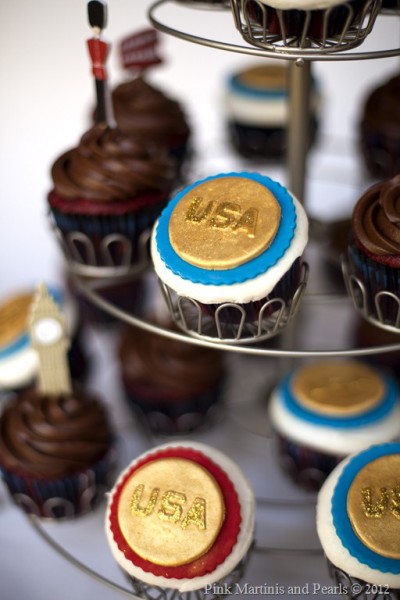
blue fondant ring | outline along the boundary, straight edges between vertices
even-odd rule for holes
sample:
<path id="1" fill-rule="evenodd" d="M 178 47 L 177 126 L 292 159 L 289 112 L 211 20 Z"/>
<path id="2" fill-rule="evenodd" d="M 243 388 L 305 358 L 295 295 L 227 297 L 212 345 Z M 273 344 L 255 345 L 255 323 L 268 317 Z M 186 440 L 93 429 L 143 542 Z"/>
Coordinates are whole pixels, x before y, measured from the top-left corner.
<path id="1" fill-rule="evenodd" d="M 280 385 L 280 391 L 283 403 L 287 410 L 297 417 L 305 421 L 316 425 L 325 426 L 341 429 L 347 429 L 361 427 L 376 423 L 388 415 L 393 409 L 397 401 L 398 391 L 395 381 L 390 377 L 383 373 L 381 375 L 385 385 L 385 390 L 382 398 L 378 404 L 370 409 L 360 414 L 348 415 L 341 416 L 335 415 L 324 415 L 310 409 L 300 404 L 291 391 L 292 382 L 295 372 L 285 378 Z"/>
<path id="2" fill-rule="evenodd" d="M 380 457 L 400 453 L 400 443 L 388 443 L 370 447 L 356 455 L 346 464 L 337 482 L 332 498 L 332 513 L 333 523 L 337 534 L 343 545 L 355 559 L 373 569 L 386 573 L 400 574 L 400 559 L 396 559 L 385 557 L 373 551 L 364 545 L 353 529 L 347 511 L 347 499 L 350 488 L 357 474 L 369 463 Z"/>
<path id="3" fill-rule="evenodd" d="M 283 186 L 267 177 L 256 173 L 240 172 L 242 173 L 227 173 L 208 177 L 192 184 L 181 191 L 171 200 L 160 216 L 156 229 L 156 243 L 159 254 L 166 267 L 176 275 L 192 282 L 207 285 L 231 285 L 235 283 L 241 283 L 253 279 L 262 274 L 278 262 L 289 247 L 294 236 L 297 216 L 292 197 Z M 169 223 L 172 212 L 176 206 L 186 194 L 198 186 L 208 181 L 227 177 L 247 178 L 255 181 L 268 188 L 275 197 L 281 208 L 281 218 L 278 230 L 275 237 L 268 248 L 259 255 L 246 263 L 228 270 L 209 270 L 194 266 L 182 259 L 174 250 L 169 239 Z"/>

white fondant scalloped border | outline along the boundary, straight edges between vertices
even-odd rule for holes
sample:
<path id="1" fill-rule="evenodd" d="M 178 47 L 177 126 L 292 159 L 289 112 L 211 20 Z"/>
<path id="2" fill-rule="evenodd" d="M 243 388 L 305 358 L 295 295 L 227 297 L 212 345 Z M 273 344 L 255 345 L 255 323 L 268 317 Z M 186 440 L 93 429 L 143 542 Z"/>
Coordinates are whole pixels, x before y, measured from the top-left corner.
<path id="1" fill-rule="evenodd" d="M 369 583 L 383 586 L 387 585 L 392 588 L 396 589 L 400 588 L 400 574 L 385 573 L 359 562 L 343 545 L 337 534 L 333 521 L 332 512 L 332 499 L 335 487 L 344 468 L 353 456 L 351 456 L 343 461 L 334 469 L 325 482 L 319 493 L 317 502 L 316 515 L 316 519 L 317 531 L 321 545 L 327 557 L 331 562 L 335 566 L 352 576 L 360 579 Z"/>
<path id="2" fill-rule="evenodd" d="M 345 456 L 365 449 L 371 445 L 390 441 L 400 438 L 400 406 L 398 402 L 392 411 L 385 417 L 376 423 L 359 427 L 342 429 L 314 424 L 301 419 L 288 410 L 284 404 L 277 387 L 271 395 L 269 411 L 273 428 L 285 437 L 298 443 L 330 455 Z"/>

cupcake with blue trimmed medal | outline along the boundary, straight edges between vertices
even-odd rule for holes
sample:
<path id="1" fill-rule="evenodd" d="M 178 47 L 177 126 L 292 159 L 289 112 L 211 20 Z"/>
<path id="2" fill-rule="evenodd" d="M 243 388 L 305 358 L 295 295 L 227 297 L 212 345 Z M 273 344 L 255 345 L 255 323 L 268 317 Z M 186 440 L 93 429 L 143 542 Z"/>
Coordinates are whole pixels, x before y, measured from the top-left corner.
<path id="1" fill-rule="evenodd" d="M 194 183 L 179 192 L 164 210 L 153 231 L 151 252 L 155 270 L 164 287 L 173 317 L 180 327 L 213 337 L 240 337 L 243 327 L 254 326 L 257 336 L 266 328 L 268 336 L 275 333 L 295 308 L 305 275 L 302 266 L 302 255 L 308 239 L 308 220 L 303 208 L 293 195 L 280 184 L 261 174 L 242 172 L 215 175 Z"/>
<path id="2" fill-rule="evenodd" d="M 327 558 L 330 573 L 346 598 L 353 599 L 381 599 L 396 600 L 400 594 L 400 520 L 399 516 L 400 472 L 400 443 L 389 443 L 372 446 L 340 463 L 331 474 L 319 492 L 317 507 L 317 530 L 321 545 Z"/>
<path id="3" fill-rule="evenodd" d="M 271 160 L 281 160 L 287 153 L 289 113 L 289 71 L 287 65 L 277 64 L 264 64 L 245 68 L 230 75 L 227 82 L 224 97 L 224 104 L 229 136 L 231 142 L 239 154 L 247 158 L 267 158 Z M 320 99 L 318 87 L 313 79 L 311 91 L 310 114 L 310 145 L 314 142 L 317 133 Z"/>
<path id="4" fill-rule="evenodd" d="M 326 477 L 343 458 L 372 444 L 392 441 L 400 438 L 400 408 L 398 387 L 393 377 L 360 361 L 342 359 L 309 364 L 299 368 L 285 378 L 272 393 L 269 409 L 271 422 L 277 436 L 280 462 L 296 482 L 309 489 L 318 489 Z"/>

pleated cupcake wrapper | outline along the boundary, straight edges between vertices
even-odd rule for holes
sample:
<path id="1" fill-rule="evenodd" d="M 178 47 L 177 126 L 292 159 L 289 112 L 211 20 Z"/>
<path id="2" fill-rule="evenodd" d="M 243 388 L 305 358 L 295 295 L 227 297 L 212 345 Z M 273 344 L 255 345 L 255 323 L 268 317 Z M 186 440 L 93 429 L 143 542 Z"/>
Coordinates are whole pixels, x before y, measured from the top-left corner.
<path id="1" fill-rule="evenodd" d="M 28 513 L 44 518 L 53 519 L 61 519 L 74 517 L 92 511 L 113 483 L 114 472 L 116 459 L 114 450 L 111 450 L 89 468 L 61 478 L 45 480 L 13 473 L 0 464 L 1 475 L 10 494 L 16 503 Z"/>
<path id="2" fill-rule="evenodd" d="M 252 552 L 254 544 L 253 542 L 246 554 L 232 570 L 223 578 L 213 583 L 211 591 L 207 591 L 205 586 L 197 590 L 184 592 L 180 592 L 179 590 L 166 587 L 160 587 L 145 583 L 130 575 L 121 568 L 121 572 L 125 575 L 126 579 L 131 585 L 134 593 L 147 600 L 221 600 L 222 597 L 229 597 L 235 593 L 235 584 L 240 581 L 243 581 L 246 571 L 248 562 Z M 233 591 L 226 594 L 220 592 L 220 590 L 230 589 Z"/>
<path id="3" fill-rule="evenodd" d="M 246 303 L 238 304 L 245 310 L 247 322 L 257 322 L 260 312 L 267 301 L 274 299 L 282 299 L 286 304 L 290 303 L 296 291 L 299 284 L 301 272 L 301 262 L 298 258 L 286 273 L 282 277 L 269 294 L 263 298 Z M 227 308 L 220 312 L 220 321 L 229 324 L 235 324 L 241 319 L 238 310 Z M 263 312 L 263 318 L 267 318 L 280 309 L 280 303 L 276 302 Z M 201 304 L 204 312 L 210 315 L 214 315 L 220 304 Z"/>
<path id="4" fill-rule="evenodd" d="M 123 380 L 124 389 L 127 402 L 133 411 L 142 418 L 144 418 L 151 429 L 157 433 L 170 434 L 175 434 L 187 432 L 203 425 L 207 419 L 212 408 L 220 404 L 222 397 L 226 378 L 222 377 L 212 388 L 183 398 L 177 401 L 173 396 L 169 402 L 167 396 L 163 395 L 162 401 L 158 400 L 156 395 L 152 398 L 145 397 L 134 385 L 129 385 L 128 381 Z"/>
<path id="5" fill-rule="evenodd" d="M 137 243 L 140 237 L 143 232 L 150 229 L 166 204 L 166 200 L 162 202 L 134 211 L 121 215 L 86 215 L 70 213 L 64 213 L 54 208 L 51 209 L 55 222 L 64 237 L 73 232 L 79 232 L 85 234 L 91 241 L 94 247 L 99 266 L 103 265 L 103 258 L 99 253 L 99 249 L 103 239 L 110 234 L 119 234 L 127 237 L 132 245 L 132 258 L 135 259 L 137 255 Z"/>
<path id="6" fill-rule="evenodd" d="M 328 570 L 330 575 L 335 582 L 340 592 L 349 600 L 398 600 L 400 592 L 400 589 L 395 589 L 389 588 L 385 585 L 375 585 L 350 575 L 343 570 L 337 567 L 330 561 L 326 558 L 328 566 Z"/>
<path id="7" fill-rule="evenodd" d="M 228 122 L 228 128 L 232 143 L 240 154 L 246 157 L 259 157 L 267 158 L 272 161 L 277 161 L 282 160 L 287 150 L 288 138 L 288 131 L 287 126 L 257 125 L 251 125 L 232 120 Z M 310 145 L 315 141 L 318 125 L 317 119 L 312 117 L 310 125 Z M 266 103 L 266 110 L 268 110 L 268 103 Z"/>
<path id="8" fill-rule="evenodd" d="M 288 439 L 280 435 L 277 435 L 279 452 L 280 456 L 284 459 L 284 465 L 291 478 L 296 482 L 304 485 L 309 488 L 318 489 L 325 479 L 343 458 L 343 456 L 337 456 L 324 453 Z"/>
<path id="9" fill-rule="evenodd" d="M 381 263 L 374 261 L 360 251 L 352 240 L 350 241 L 349 248 L 349 259 L 355 275 L 360 279 L 366 289 L 368 305 L 367 309 L 369 313 L 377 317 L 377 312 L 375 304 L 375 298 L 378 293 L 382 291 L 392 292 L 399 297 L 400 283 L 400 269 L 396 269 Z M 397 313 L 397 308 L 393 300 L 381 298 L 379 305 L 381 309 L 384 322 L 387 324 L 395 324 Z"/>

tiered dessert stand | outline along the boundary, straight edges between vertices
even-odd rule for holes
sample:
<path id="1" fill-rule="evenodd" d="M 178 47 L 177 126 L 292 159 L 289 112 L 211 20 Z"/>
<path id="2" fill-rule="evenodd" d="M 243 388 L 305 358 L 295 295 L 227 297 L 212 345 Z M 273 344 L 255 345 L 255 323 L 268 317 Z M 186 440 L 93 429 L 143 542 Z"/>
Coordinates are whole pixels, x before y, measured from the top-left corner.
<path id="1" fill-rule="evenodd" d="M 321 268 L 318 244 L 311 238 L 308 260 L 311 264 L 311 276 L 315 278 L 310 292 L 305 291 L 308 269 L 305 265 L 302 281 L 290 306 L 284 305 L 272 321 L 249 328 L 245 325 L 227 334 L 215 323 L 216 337 L 208 336 L 200 324 L 196 330 L 191 330 L 186 323 L 183 305 L 187 298 L 174 303 L 164 289 L 165 298 L 182 331 L 176 332 L 157 326 L 138 315 L 129 314 L 106 300 L 99 292 L 107 280 L 119 281 L 124 278 L 135 278 L 147 269 L 145 248 L 147 240 L 143 240 L 142 260 L 133 268 L 129 266 L 129 260 L 119 265 L 110 263 L 109 267 L 87 266 L 87 253 L 84 259 L 81 250 L 87 240 L 72 238 L 68 243 L 62 242 L 68 266 L 81 290 L 91 302 L 118 319 L 139 328 L 188 343 L 217 347 L 231 355 L 233 361 L 237 355 L 252 355 L 257 362 L 257 373 L 266 362 L 266 370 L 279 359 L 279 373 L 289 369 L 289 359 L 298 358 L 303 359 L 334 356 L 364 356 L 400 350 L 400 303 L 399 298 L 399 319 L 396 325 L 387 326 L 365 302 L 361 285 L 349 271 L 344 260 L 344 270 L 348 291 L 353 298 L 356 309 L 368 320 L 377 326 L 399 334 L 398 343 L 384 346 L 354 348 L 344 333 L 355 309 L 343 289 L 334 293 Z M 219 39 L 200 37 L 167 25 L 159 13 L 172 4 L 190 12 L 201 8 L 201 2 L 158 0 L 151 8 L 149 14 L 150 22 L 159 30 L 187 41 L 221 50 L 261 57 L 290 60 L 290 111 L 292 119 L 289 133 L 288 188 L 304 202 L 307 165 L 308 115 L 312 61 L 345 61 L 400 56 L 400 48 L 386 49 L 365 52 L 353 50 L 362 43 L 372 27 L 373 18 L 380 7 L 380 1 L 372 0 L 367 4 L 365 17 L 356 27 L 348 26 L 338 37 L 328 38 L 317 44 L 309 40 L 305 34 L 295 39 L 288 38 L 282 28 L 281 35 L 270 35 L 262 25 L 254 27 L 232 1 L 233 21 L 246 42 L 238 44 L 223 41 L 223 31 Z M 286 509 L 285 520 L 291 521 L 294 511 L 297 525 L 288 525 L 296 529 L 299 540 L 308 537 L 307 528 L 302 532 L 297 511 L 307 512 L 306 521 L 309 525 L 315 497 L 305 496 L 288 487 L 286 499 L 266 493 L 262 483 L 260 491 L 256 489 L 259 526 L 267 532 L 271 527 L 268 515 L 273 508 Z M 298 580 L 305 561 L 312 559 L 324 564 L 315 537 L 313 547 L 295 549 L 288 536 L 282 544 L 260 540 L 257 533 L 253 554 L 259 562 L 267 559 L 277 569 L 276 562 L 282 555 Z M 52 537 L 40 523 L 33 518 L 32 523 L 40 535 L 68 561 L 115 590 L 116 598 L 120 594 L 133 598 L 140 597 L 74 556 Z M 269 432 L 265 414 L 265 405 L 257 405 L 257 414 L 252 422 L 248 415 L 250 408 L 240 413 L 234 426 L 247 428 L 249 436 L 255 436 L 254 448 L 261 458 Z M 338 344 L 329 347 L 326 321 L 331 328 L 345 330 Z M 233 27 L 229 1 L 215 8 L 226 11 L 226 28 Z M 267 593 L 273 597 L 284 597 L 288 590 L 281 590 L 274 579 L 267 581 L 271 586 L 276 585 L 275 596 L 271 587 Z M 226 435 L 223 422 L 217 437 L 211 433 L 210 443 L 217 442 Z M 152 598 L 167 598 L 163 591 L 155 590 Z M 94 284 L 88 284 L 88 279 L 81 279 L 82 274 L 97 279 Z M 248 447 L 239 449 L 251 463 L 252 457 L 247 457 Z M 276 457 L 272 457 L 265 468 L 270 468 Z M 203 8 L 209 9 L 212 16 L 211 6 L 205 2 Z M 265 576 L 262 568 L 262 580 L 255 582 L 262 585 Z M 245 372 L 251 371 L 251 365 L 246 363 Z M 247 575 L 249 582 L 252 577 L 251 568 Z M 318 597 L 318 589 L 314 588 L 314 596 Z M 262 479 L 269 479 L 266 470 Z M 236 393 L 248 391 L 242 387 Z M 236 421 L 230 414 L 227 420 Z"/>

